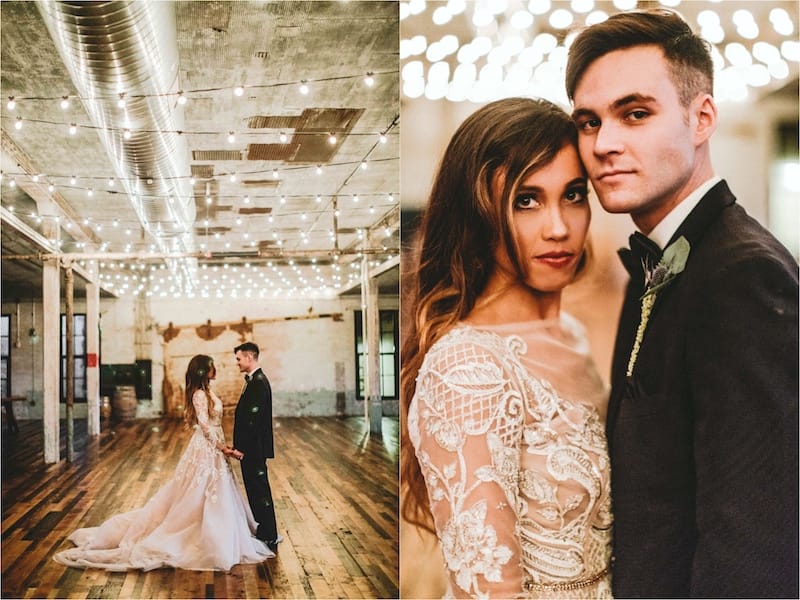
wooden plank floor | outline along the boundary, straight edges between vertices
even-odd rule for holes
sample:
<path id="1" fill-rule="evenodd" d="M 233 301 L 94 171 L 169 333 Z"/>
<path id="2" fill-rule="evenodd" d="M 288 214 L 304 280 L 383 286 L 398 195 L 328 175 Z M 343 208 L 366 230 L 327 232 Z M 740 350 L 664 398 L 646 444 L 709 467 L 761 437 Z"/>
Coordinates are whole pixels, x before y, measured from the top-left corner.
<path id="1" fill-rule="evenodd" d="M 268 461 L 279 529 L 285 539 L 280 545 L 277 557 L 255 565 L 237 565 L 228 572 L 204 572 L 173 569 L 112 573 L 101 570 L 68 568 L 51 559 L 56 551 L 73 546 L 65 539 L 75 528 L 98 525 L 113 514 L 138 508 L 170 477 L 191 435 L 179 422 L 167 419 L 141 420 L 105 427 L 99 437 L 87 440 L 85 421 L 76 421 L 75 461 L 43 464 L 41 421 L 21 421 L 19 434 L 2 433 L 2 598 L 398 598 L 399 585 L 398 496 L 398 419 L 383 418 L 383 437 L 370 436 L 362 418 L 300 418 L 275 419 L 276 459 Z M 230 441 L 232 417 L 226 415 L 223 426 Z M 66 425 L 62 422 L 62 458 Z M 241 482 L 237 464 L 233 470 Z"/>

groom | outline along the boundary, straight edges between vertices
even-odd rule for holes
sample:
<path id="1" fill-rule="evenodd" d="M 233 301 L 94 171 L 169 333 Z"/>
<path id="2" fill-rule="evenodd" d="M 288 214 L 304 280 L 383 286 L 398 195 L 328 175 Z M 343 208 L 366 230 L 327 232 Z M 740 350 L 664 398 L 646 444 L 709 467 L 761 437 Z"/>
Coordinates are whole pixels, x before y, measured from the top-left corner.
<path id="1" fill-rule="evenodd" d="M 235 409 L 234 434 L 234 449 L 231 454 L 240 460 L 243 480 L 250 506 L 254 517 L 258 524 L 256 538 L 263 540 L 274 552 L 282 538 L 277 533 L 275 513 L 265 459 L 274 458 L 272 419 L 272 403 L 270 383 L 258 364 L 259 348 L 255 343 L 245 342 L 234 349 L 237 365 L 240 371 L 245 374 L 246 384 Z"/>
<path id="2" fill-rule="evenodd" d="M 718 121 L 713 95 L 713 64 L 708 47 L 674 11 L 656 10 L 619 13 L 581 32 L 570 47 L 565 82 L 579 133 L 579 151 L 602 206 L 611 213 L 629 213 L 638 230 L 621 256 L 631 276 L 623 307 L 614 353 L 607 430 L 611 466 L 614 525 L 613 593 L 615 597 L 798 597 L 798 265 L 788 251 L 738 205 L 726 182 L 713 173 L 709 143 Z"/>

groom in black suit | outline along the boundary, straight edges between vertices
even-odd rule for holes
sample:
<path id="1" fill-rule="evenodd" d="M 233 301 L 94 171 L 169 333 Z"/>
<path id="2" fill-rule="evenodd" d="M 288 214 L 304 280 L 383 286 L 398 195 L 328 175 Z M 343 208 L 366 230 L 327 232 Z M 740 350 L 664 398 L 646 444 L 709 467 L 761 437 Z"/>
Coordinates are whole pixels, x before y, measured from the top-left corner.
<path id="1" fill-rule="evenodd" d="M 270 383 L 258 364 L 259 348 L 255 343 L 245 342 L 234 349 L 238 368 L 245 376 L 246 382 L 235 411 L 234 432 L 234 448 L 232 455 L 240 460 L 243 480 L 251 510 L 258 525 L 256 537 L 263 540 L 274 552 L 282 538 L 277 533 L 275 513 L 266 464 L 266 459 L 274 458 L 272 418 L 272 403 Z"/>
<path id="2" fill-rule="evenodd" d="M 798 597 L 798 271 L 795 259 L 768 231 L 748 216 L 711 165 L 709 141 L 718 120 L 713 96 L 713 63 L 707 46 L 675 12 L 663 10 L 622 12 L 581 32 L 570 47 L 566 76 L 567 91 L 574 104 L 573 117 L 579 132 L 579 151 L 603 208 L 612 213 L 629 213 L 638 230 L 621 256 L 630 275 L 614 352 L 607 431 L 611 463 L 614 524 L 613 592 L 615 597 Z"/>

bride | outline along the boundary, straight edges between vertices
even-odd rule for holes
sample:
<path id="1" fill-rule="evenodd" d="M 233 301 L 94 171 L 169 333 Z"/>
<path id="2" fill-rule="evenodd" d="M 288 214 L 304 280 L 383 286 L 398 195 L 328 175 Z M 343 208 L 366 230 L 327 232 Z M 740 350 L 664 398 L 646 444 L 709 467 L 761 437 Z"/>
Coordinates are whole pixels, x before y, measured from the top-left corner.
<path id="1" fill-rule="evenodd" d="M 448 574 L 447 597 L 504 598 L 611 598 L 609 566 L 611 550 L 610 476 L 604 429 L 607 393 L 591 358 L 583 326 L 560 310 L 562 291 L 584 267 L 590 213 L 585 172 L 578 157 L 575 127 L 566 113 L 549 101 L 518 98 L 489 103 L 467 119 L 453 136 L 436 175 L 422 227 L 419 265 L 413 277 L 410 326 L 403 350 L 401 476 L 404 487 L 403 517 L 437 534 Z"/>
<path id="2" fill-rule="evenodd" d="M 203 354 L 192 357 L 186 372 L 186 424 L 196 428 L 172 478 L 140 509 L 113 516 L 98 527 L 83 528 L 75 531 L 68 537 L 77 547 L 58 552 L 53 559 L 68 566 L 100 568 L 113 571 L 132 569 L 151 570 L 167 566 L 191 570 L 228 570 L 237 563 L 255 563 L 274 556 L 264 543 L 253 536 L 257 525 L 234 477 L 228 459 L 233 450 L 226 445 L 221 423 L 223 402 L 210 390 L 210 382 L 216 375 L 213 359 Z"/>

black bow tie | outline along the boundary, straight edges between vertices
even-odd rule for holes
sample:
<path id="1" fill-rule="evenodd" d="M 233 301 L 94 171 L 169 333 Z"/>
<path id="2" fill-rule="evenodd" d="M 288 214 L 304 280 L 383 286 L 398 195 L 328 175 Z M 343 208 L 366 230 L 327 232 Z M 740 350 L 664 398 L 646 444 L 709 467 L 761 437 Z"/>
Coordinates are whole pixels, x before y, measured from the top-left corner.
<path id="1" fill-rule="evenodd" d="M 246 374 L 244 378 L 246 382 L 250 382 L 252 378 L 251 377 L 249 374 Z"/>
<path id="2" fill-rule="evenodd" d="M 632 278 L 642 279 L 644 272 L 644 267 L 651 269 L 660 261 L 663 252 L 658 245 L 649 238 L 637 231 L 632 234 L 629 238 L 630 249 L 626 248 L 619 249 L 618 253 L 623 264 L 628 271 Z"/>

